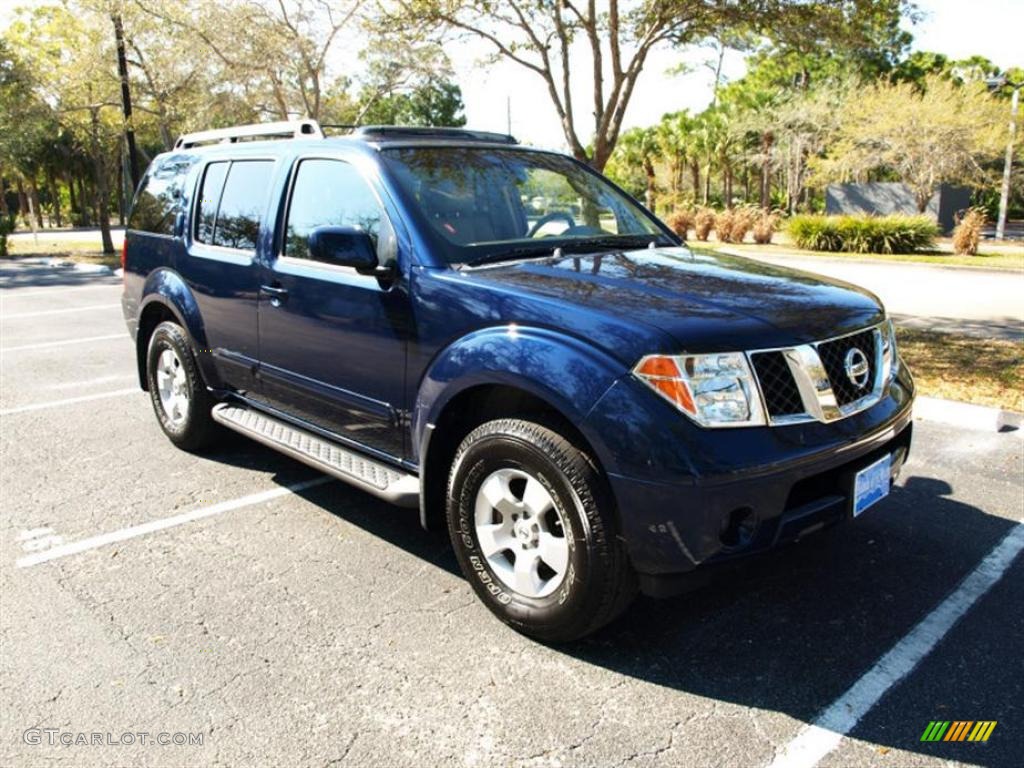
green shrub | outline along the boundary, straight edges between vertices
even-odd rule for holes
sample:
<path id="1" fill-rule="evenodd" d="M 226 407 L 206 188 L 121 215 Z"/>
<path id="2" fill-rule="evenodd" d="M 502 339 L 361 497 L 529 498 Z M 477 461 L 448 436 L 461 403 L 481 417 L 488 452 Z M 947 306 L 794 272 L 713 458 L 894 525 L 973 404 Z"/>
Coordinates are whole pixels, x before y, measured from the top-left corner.
<path id="1" fill-rule="evenodd" d="M 927 216 L 894 215 L 877 217 L 868 215 L 844 216 L 798 215 L 789 220 L 787 230 L 798 247 L 810 250 L 837 252 L 890 254 L 911 253 L 933 247 L 938 228 L 935 222 Z"/>

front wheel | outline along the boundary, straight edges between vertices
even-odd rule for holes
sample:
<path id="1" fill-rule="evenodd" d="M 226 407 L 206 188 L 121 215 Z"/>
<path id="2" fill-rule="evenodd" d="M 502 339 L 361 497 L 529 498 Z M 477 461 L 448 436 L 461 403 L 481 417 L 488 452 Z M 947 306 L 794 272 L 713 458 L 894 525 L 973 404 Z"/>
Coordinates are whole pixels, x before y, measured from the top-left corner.
<path id="1" fill-rule="evenodd" d="M 448 485 L 448 527 L 461 569 L 482 601 L 504 622 L 523 633 L 549 643 L 578 639 L 612 620 L 627 607 L 636 591 L 636 580 L 615 529 L 612 500 L 603 478 L 590 458 L 574 444 L 547 426 L 519 419 L 503 419 L 482 424 L 463 440 L 453 462 Z"/>
<path id="2" fill-rule="evenodd" d="M 150 338 L 147 353 L 147 381 L 153 407 L 161 427 L 171 441 L 184 450 L 197 451 L 210 444 L 216 432 L 216 425 L 210 413 L 215 401 L 206 388 L 194 357 L 184 329 L 176 323 L 168 321 L 157 326 Z"/>

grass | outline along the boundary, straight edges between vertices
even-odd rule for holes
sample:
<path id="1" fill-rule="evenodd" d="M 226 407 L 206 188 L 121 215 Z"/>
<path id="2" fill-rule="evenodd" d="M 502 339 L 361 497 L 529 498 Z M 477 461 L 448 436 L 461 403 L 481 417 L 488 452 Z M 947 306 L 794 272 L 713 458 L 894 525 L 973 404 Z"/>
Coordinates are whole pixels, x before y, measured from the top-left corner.
<path id="1" fill-rule="evenodd" d="M 1017 411 L 1024 411 L 1024 342 L 981 338 L 924 330 L 897 328 L 897 335 L 900 352 L 914 376 L 920 395 L 967 402 Z"/>
<path id="2" fill-rule="evenodd" d="M 34 257 L 57 258 L 79 263 L 101 264 L 117 270 L 120 266 L 120 255 L 118 250 L 111 254 L 105 254 L 97 248 L 97 241 L 55 240 L 47 239 L 45 231 L 40 231 L 38 244 L 30 239 L 21 239 L 14 241 L 8 241 L 9 257 Z"/>
<path id="3" fill-rule="evenodd" d="M 82 253 L 95 253 L 100 252 L 98 248 L 99 240 L 48 240 L 45 235 L 41 232 L 38 244 L 29 239 L 8 240 L 8 247 L 10 256 L 64 256 Z"/>
<path id="4" fill-rule="evenodd" d="M 786 244 L 757 245 L 753 244 L 727 244 L 714 241 L 703 242 L 693 241 L 688 244 L 695 248 L 716 250 L 724 248 L 741 255 L 753 257 L 761 256 L 825 258 L 834 260 L 867 261 L 882 261 L 896 263 L 920 263 L 950 266 L 992 268 L 1013 271 L 1024 271 L 1024 245 L 1017 248 L 1001 248 L 997 250 L 984 250 L 975 256 L 956 255 L 946 251 L 936 250 L 911 254 L 868 254 L 814 251 L 802 249 Z"/>

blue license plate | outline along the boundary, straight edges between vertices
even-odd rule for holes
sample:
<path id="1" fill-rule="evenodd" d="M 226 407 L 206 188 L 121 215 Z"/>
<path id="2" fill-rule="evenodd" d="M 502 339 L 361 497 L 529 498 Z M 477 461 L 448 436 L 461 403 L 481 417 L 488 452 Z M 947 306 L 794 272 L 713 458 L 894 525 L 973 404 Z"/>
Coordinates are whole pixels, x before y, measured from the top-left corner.
<path id="1" fill-rule="evenodd" d="M 891 463 L 891 454 L 888 454 L 857 473 L 854 480 L 853 499 L 853 517 L 859 516 L 862 512 L 888 495 L 890 489 Z"/>

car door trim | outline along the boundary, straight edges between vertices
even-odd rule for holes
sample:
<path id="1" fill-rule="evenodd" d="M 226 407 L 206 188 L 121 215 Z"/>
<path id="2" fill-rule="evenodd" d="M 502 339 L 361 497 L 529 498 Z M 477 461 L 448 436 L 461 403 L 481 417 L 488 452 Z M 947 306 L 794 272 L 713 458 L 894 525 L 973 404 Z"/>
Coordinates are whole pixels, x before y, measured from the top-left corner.
<path id="1" fill-rule="evenodd" d="M 262 361 L 258 370 L 259 378 L 273 382 L 278 382 L 280 386 L 299 388 L 316 398 L 332 404 L 347 407 L 370 416 L 379 421 L 385 421 L 391 426 L 397 427 L 399 423 L 398 412 L 388 403 L 370 398 L 340 387 L 287 370 Z"/>

